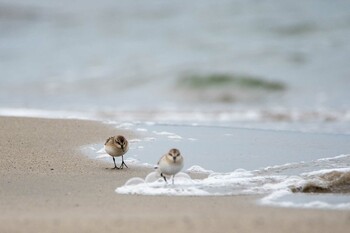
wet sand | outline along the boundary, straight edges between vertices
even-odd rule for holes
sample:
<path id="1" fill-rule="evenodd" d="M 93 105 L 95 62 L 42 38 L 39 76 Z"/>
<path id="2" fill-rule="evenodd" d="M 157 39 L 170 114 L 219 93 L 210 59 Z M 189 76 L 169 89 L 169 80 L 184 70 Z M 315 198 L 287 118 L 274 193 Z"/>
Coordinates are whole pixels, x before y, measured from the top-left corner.
<path id="1" fill-rule="evenodd" d="M 144 177 L 151 170 L 144 168 L 129 166 L 129 169 L 119 170 L 105 169 L 113 166 L 112 159 L 109 163 L 90 159 L 81 153 L 78 147 L 92 143 L 103 143 L 108 136 L 118 133 L 122 133 L 131 139 L 135 135 L 131 132 L 118 132 L 111 127 L 98 122 L 71 120 L 57 120 L 26 118 L 0 117 L 1 136 L 0 141 L 0 232 L 109 232 L 113 231 L 124 232 L 276 232 L 347 232 L 350 227 L 350 211 L 296 209 L 278 208 L 255 205 L 255 196 L 200 197 L 138 196 L 118 195 L 113 190 L 132 177 Z"/>

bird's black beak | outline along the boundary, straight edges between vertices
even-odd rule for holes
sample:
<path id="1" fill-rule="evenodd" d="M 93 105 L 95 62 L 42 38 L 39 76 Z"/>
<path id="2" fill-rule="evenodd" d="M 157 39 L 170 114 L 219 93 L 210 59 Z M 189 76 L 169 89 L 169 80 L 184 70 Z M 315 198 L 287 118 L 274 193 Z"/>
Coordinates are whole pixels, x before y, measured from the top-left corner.
<path id="1" fill-rule="evenodd" d="M 173 157 L 174 164 L 176 161 L 176 157 Z"/>

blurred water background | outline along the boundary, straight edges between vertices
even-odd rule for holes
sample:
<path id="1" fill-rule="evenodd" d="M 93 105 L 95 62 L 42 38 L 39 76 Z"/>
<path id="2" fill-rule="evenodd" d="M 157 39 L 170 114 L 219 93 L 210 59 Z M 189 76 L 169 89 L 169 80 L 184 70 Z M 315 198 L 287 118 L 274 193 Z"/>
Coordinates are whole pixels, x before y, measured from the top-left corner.
<path id="1" fill-rule="evenodd" d="M 114 124 L 118 128 L 135 130 L 140 138 L 134 139 L 127 159 L 153 164 L 171 146 L 179 147 L 185 155 L 187 168 L 196 165 L 218 172 L 220 185 L 219 194 L 244 194 L 248 191 L 257 194 L 260 189 L 275 196 L 268 196 L 267 202 L 273 205 L 276 192 L 288 190 L 287 194 L 291 194 L 288 181 L 292 182 L 298 192 L 315 180 L 315 189 L 332 193 L 349 192 L 349 178 L 350 90 L 350 0 L 223 0 L 219 1 L 201 0 L 186 1 L 142 0 L 125 1 L 107 0 L 0 0 L 0 115 L 94 118 Z M 349 208 L 349 195 L 317 196 L 321 207 Z M 324 189 L 324 176 L 332 175 L 331 185 L 340 183 L 340 190 Z M 241 129 L 236 127 L 245 128 L 301 131 L 309 134 Z M 103 151 L 103 144 L 89 146 L 96 157 L 96 151 Z M 293 195 L 294 206 L 299 206 L 300 196 Z M 242 179 L 248 185 L 239 190 Z M 281 178 L 271 184 L 271 177 Z M 266 190 L 270 185 L 279 187 Z M 295 182 L 295 176 L 302 177 Z M 314 134 L 309 132 L 333 134 Z M 207 187 L 205 182 L 200 188 Z"/>
<path id="2" fill-rule="evenodd" d="M 43 110 L 52 111 L 79 112 L 105 118 L 127 121 L 134 120 L 150 120 L 170 122 L 190 122 L 258 128 L 281 129 L 350 134 L 350 65 L 350 0 L 307 0 L 303 1 L 283 0 L 227 0 L 215 1 L 205 0 L 183 1 L 140 0 L 128 1 L 102 0 L 49 1 L 45 0 L 0 0 L 0 112 L 5 114 L 9 112 Z"/>

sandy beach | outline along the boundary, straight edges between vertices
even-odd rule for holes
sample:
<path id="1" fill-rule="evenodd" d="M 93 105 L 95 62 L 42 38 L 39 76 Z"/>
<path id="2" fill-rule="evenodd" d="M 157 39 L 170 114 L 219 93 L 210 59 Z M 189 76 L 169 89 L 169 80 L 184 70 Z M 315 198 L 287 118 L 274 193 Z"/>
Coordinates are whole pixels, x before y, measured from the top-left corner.
<path id="1" fill-rule="evenodd" d="M 257 232 L 319 232 L 347 232 L 350 227 L 350 211 L 276 208 L 256 205 L 256 196 L 195 197 L 121 195 L 114 193 L 115 188 L 122 185 L 131 177 L 144 177 L 151 170 L 130 165 L 129 169 L 119 170 L 105 169 L 113 166 L 112 160 L 108 163 L 90 159 L 79 151 L 79 147 L 91 143 L 103 143 L 108 136 L 121 133 L 128 138 L 133 138 L 133 132 L 118 132 L 111 127 L 98 122 L 77 120 L 58 120 L 27 118 L 0 117 L 1 138 L 0 143 L 0 232 L 112 232 Z"/>

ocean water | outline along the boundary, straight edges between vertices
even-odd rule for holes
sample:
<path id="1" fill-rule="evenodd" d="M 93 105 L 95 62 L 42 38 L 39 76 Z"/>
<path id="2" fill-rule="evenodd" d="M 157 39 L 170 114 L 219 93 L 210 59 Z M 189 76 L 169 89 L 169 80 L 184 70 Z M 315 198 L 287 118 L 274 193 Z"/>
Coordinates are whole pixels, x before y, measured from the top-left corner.
<path id="1" fill-rule="evenodd" d="M 171 147 L 179 148 L 185 160 L 185 165 L 182 173 L 177 174 L 174 179 L 174 184 L 166 184 L 156 169 L 145 177 L 135 177 L 130 179 L 122 187 L 117 187 L 115 191 L 120 194 L 184 196 L 205 196 L 212 195 L 216 196 L 231 195 L 258 195 L 264 197 L 257 200 L 258 204 L 300 208 L 350 209 L 350 154 L 342 154 L 346 151 L 350 151 L 349 135 L 310 133 L 229 127 L 176 124 L 161 124 L 153 122 L 108 122 L 113 126 L 119 129 L 135 131 L 137 137 L 129 140 L 130 148 L 126 156 L 126 163 L 144 167 L 155 168 L 161 155 L 166 154 Z M 106 161 L 113 165 L 111 157 L 104 150 L 103 141 L 99 144 L 88 145 L 81 148 L 90 158 Z M 191 179 L 189 174 L 199 174 L 203 179 Z"/>
<path id="2" fill-rule="evenodd" d="M 160 155 L 166 152 L 170 146 L 178 147 L 188 156 L 185 169 L 206 170 L 215 173 L 236 175 L 254 172 L 273 167 L 286 166 L 282 173 L 303 177 L 304 173 L 334 168 L 341 169 L 349 167 L 348 157 L 332 160 L 332 165 L 316 161 L 349 154 L 350 116 L 350 70 L 348 65 L 350 58 L 350 2 L 343 0 L 306 0 L 301 3 L 290 0 L 273 1 L 237 0 L 151 1 L 147 0 L 125 1 L 102 0 L 97 2 L 92 0 L 62 1 L 27 0 L 0 0 L 0 115 L 90 119 L 113 122 L 115 127 L 129 128 L 139 134 L 139 141 L 132 142 L 135 147 L 130 150 L 129 159 L 140 164 L 154 164 Z M 89 145 L 90 153 L 95 158 L 102 145 Z M 289 203 L 288 195 L 280 199 L 276 193 L 276 202 Z M 303 201 L 307 200 L 303 195 L 299 195 Z M 332 200 L 342 198 L 328 196 Z"/>
<path id="3" fill-rule="evenodd" d="M 337 121 L 349 118 L 349 72 L 348 65 L 350 45 L 350 3 L 344 0 L 326 1 L 308 0 L 300 3 L 290 0 L 275 1 L 237 0 L 225 0 L 218 2 L 204 0 L 186 1 L 139 1 L 126 2 L 107 0 L 97 1 L 61 1 L 57 2 L 38 0 L 0 0 L 0 107 L 80 111 L 95 111 L 107 114 L 114 114 L 126 111 L 145 111 L 156 112 L 168 110 L 183 111 L 236 112 L 253 110 L 262 111 L 269 120 L 269 113 L 281 113 L 276 116 L 289 120 L 291 113 L 305 120 L 315 117 L 321 120 Z M 184 77 L 214 75 L 230 75 L 237 78 L 253 77 L 259 80 L 282 83 L 285 88 L 281 90 L 272 90 L 263 85 L 245 87 L 234 85 L 208 85 L 201 88 L 182 85 Z"/>

